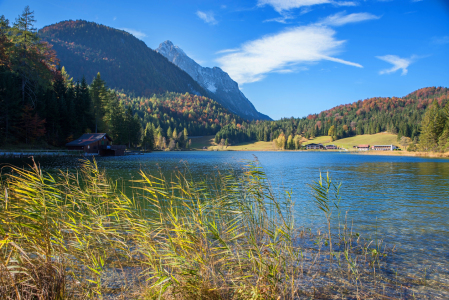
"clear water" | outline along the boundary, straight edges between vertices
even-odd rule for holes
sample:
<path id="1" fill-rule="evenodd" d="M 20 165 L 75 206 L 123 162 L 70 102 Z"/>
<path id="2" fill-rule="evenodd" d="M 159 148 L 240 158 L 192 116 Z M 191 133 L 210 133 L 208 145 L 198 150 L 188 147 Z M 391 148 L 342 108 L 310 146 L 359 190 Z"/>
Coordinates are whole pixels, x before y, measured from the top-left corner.
<path id="1" fill-rule="evenodd" d="M 160 172 L 168 173 L 177 168 L 182 168 L 187 164 L 193 176 L 202 176 L 216 171 L 214 170 L 240 169 L 246 160 L 253 160 L 256 156 L 267 173 L 273 187 L 279 192 L 285 189 L 292 190 L 295 203 L 296 218 L 299 225 L 309 226 L 324 225 L 324 216 L 313 206 L 311 192 L 307 185 L 319 179 L 319 172 L 328 172 L 333 180 L 342 183 L 341 202 L 342 214 L 348 213 L 349 220 L 353 220 L 354 230 L 367 238 L 376 238 L 381 239 L 392 248 L 393 244 L 398 250 L 395 260 L 407 265 L 416 272 L 426 270 L 427 275 L 449 285 L 449 160 L 411 157 L 358 155 L 354 154 L 305 152 L 200 152 L 157 152 L 144 155 L 117 157 L 97 157 L 99 166 L 106 169 L 109 176 L 116 179 L 120 178 L 127 179 L 137 178 L 140 169 L 150 172 Z M 37 158 L 43 168 L 51 172 L 57 169 L 71 169 L 80 164 L 78 158 Z M 0 159 L 0 163 L 23 165 L 27 160 Z"/>

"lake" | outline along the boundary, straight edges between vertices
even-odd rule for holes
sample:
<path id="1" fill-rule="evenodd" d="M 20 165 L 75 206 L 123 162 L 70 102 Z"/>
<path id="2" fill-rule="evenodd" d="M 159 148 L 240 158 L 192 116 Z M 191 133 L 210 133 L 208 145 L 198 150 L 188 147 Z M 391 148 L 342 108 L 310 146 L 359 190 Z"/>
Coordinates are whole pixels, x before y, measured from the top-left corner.
<path id="1" fill-rule="evenodd" d="M 177 168 L 188 166 L 193 176 L 203 176 L 219 170 L 241 169 L 245 162 L 257 158 L 267 174 L 274 189 L 280 194 L 284 190 L 293 190 L 296 218 L 298 225 L 313 228 L 325 226 L 325 217 L 313 204 L 309 184 L 319 179 L 319 174 L 328 172 L 333 180 L 342 183 L 341 194 L 341 209 L 343 215 L 347 213 L 349 220 L 353 221 L 353 230 L 366 238 L 381 239 L 389 246 L 397 249 L 394 259 L 417 272 L 425 272 L 427 278 L 434 279 L 449 286 L 449 218 L 449 160 L 411 157 L 385 156 L 354 154 L 313 152 L 227 152 L 194 151 L 190 152 L 157 152 L 141 155 L 118 157 L 97 157 L 98 164 L 114 179 L 136 179 L 140 169 L 153 173 L 161 172 L 168 173 Z M 37 160 L 46 171 L 53 172 L 57 169 L 72 169 L 79 165 L 79 159 L 59 157 L 57 158 L 41 158 Z M 0 159 L 0 163 L 23 165 L 25 161 L 18 159 Z"/>

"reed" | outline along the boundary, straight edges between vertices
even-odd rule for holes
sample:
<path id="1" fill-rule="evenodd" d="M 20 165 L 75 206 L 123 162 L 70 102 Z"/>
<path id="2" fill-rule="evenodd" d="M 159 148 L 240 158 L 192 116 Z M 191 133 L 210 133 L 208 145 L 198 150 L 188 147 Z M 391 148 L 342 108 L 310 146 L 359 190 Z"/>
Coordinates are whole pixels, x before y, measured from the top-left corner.
<path id="1" fill-rule="evenodd" d="M 381 274 L 383 251 L 378 243 L 374 254 L 371 245 L 352 232 L 346 222 L 331 230 L 329 213 L 327 235 L 319 230 L 297 228 L 294 221 L 292 194 L 275 195 L 263 170 L 256 161 L 248 163 L 241 174 L 230 173 L 221 174 L 201 180 L 195 179 L 186 171 L 176 171 L 171 178 L 147 174 L 142 171 L 138 180 L 133 181 L 132 195 L 128 194 L 100 170 L 94 161 L 85 160 L 77 173 L 61 172 L 56 176 L 45 174 L 36 164 L 29 170 L 13 168 L 1 183 L 0 205 L 0 294 L 3 299 L 56 299 L 79 298 L 166 299 L 291 299 L 321 297 L 378 297 L 385 287 L 372 285 L 373 270 L 379 281 L 386 280 Z M 321 191 L 319 204 L 330 203 L 327 192 L 332 186 L 322 180 L 311 187 L 316 192 Z M 329 252 L 322 248 L 323 241 L 329 241 Z M 387 289 L 392 291 L 396 285 L 391 283 Z M 334 234 L 334 248 L 330 242 Z"/>

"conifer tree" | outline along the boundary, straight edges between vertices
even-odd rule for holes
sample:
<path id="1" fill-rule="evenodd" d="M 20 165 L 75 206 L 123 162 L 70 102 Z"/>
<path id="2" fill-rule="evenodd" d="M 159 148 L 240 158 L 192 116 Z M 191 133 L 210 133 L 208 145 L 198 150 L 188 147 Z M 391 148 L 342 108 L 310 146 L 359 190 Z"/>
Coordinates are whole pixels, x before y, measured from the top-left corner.
<path id="1" fill-rule="evenodd" d="M 36 106 L 36 90 L 37 85 L 48 86 L 52 75 L 51 71 L 55 70 L 57 62 L 56 53 L 45 43 L 41 43 L 33 24 L 37 21 L 34 18 L 34 12 L 30 10 L 29 6 L 26 6 L 22 14 L 17 17 L 10 31 L 10 36 L 17 50 L 13 52 L 13 57 L 14 63 L 12 68 L 21 78 L 22 103 L 25 104 L 26 98 L 30 99 L 32 107 Z"/>
<path id="2" fill-rule="evenodd" d="M 445 124 L 445 118 L 442 111 L 440 109 L 438 104 L 435 100 L 428 109 L 425 114 L 422 121 L 421 128 L 421 132 L 420 141 L 419 145 L 421 150 L 426 151 L 436 151 L 438 147 L 439 138 L 443 132 Z"/>
<path id="3" fill-rule="evenodd" d="M 153 126 L 151 123 L 147 123 L 142 140 L 142 144 L 143 144 L 145 150 L 150 150 L 150 151 L 154 149 L 154 131 Z"/>
<path id="4" fill-rule="evenodd" d="M 98 72 L 97 75 L 92 82 L 89 90 L 92 103 L 93 115 L 95 119 L 95 133 L 106 130 L 103 119 L 106 113 L 106 109 L 108 105 L 109 99 L 109 93 L 106 86 L 105 82 L 101 78 L 100 72 Z"/>

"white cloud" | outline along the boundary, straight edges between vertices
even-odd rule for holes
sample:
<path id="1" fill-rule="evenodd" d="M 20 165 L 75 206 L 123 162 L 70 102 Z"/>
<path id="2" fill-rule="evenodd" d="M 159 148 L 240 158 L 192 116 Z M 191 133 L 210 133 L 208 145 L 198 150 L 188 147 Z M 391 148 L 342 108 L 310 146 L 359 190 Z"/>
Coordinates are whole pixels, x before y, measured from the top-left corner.
<path id="1" fill-rule="evenodd" d="M 382 74 L 386 74 L 393 73 L 401 69 L 402 69 L 402 74 L 400 75 L 406 75 L 408 71 L 408 66 L 413 62 L 413 58 L 401 58 L 395 55 L 387 55 L 383 56 L 376 56 L 376 59 L 377 58 L 392 64 L 394 66 L 391 68 L 382 70 L 378 73 Z"/>
<path id="2" fill-rule="evenodd" d="M 295 65 L 315 63 L 324 60 L 332 61 L 356 67 L 363 68 L 360 64 L 333 57 L 333 55 L 338 54 L 345 41 L 341 40 L 336 40 L 334 36 L 336 32 L 332 29 L 322 26 L 310 25 L 291 28 L 277 34 L 265 36 L 259 39 L 247 42 L 241 46 L 239 50 L 225 55 L 221 57 L 217 60 L 223 69 L 235 80 L 240 84 L 255 82 L 261 80 L 270 72 L 278 72 L 285 73 L 287 69 L 292 69 Z"/>
<path id="3" fill-rule="evenodd" d="M 262 6 L 269 5 L 273 7 L 276 11 L 280 13 L 283 11 L 304 7 L 322 4 L 332 4 L 338 6 L 354 6 L 358 4 L 353 1 L 346 1 L 324 0 L 258 0 L 258 6 Z"/>
<path id="4" fill-rule="evenodd" d="M 213 12 L 206 12 L 198 11 L 197 10 L 196 15 L 205 22 L 209 24 L 210 24 L 214 25 L 218 23 L 214 17 L 214 16 Z"/>
<path id="5" fill-rule="evenodd" d="M 350 23 L 360 22 L 370 20 L 378 19 L 381 17 L 368 13 L 354 13 L 345 15 L 345 12 L 341 12 L 327 17 L 319 22 L 317 23 L 321 25 L 337 26 L 341 26 Z"/>
<path id="6" fill-rule="evenodd" d="M 132 29 L 126 28 L 119 28 L 119 29 L 127 32 L 131 34 L 139 39 L 141 39 L 147 36 L 146 34 L 140 31 Z"/>
<path id="7" fill-rule="evenodd" d="M 113 22 L 114 21 L 118 18 L 114 16 L 113 18 Z"/>

